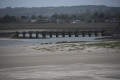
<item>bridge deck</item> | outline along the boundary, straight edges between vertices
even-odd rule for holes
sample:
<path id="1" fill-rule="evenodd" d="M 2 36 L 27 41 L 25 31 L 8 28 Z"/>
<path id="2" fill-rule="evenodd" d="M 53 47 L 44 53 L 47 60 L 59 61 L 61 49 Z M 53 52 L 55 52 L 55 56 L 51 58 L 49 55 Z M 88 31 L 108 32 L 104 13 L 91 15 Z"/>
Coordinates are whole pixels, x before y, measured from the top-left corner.
<path id="1" fill-rule="evenodd" d="M 0 33 L 15 32 L 31 32 L 29 31 L 35 32 L 37 31 L 41 32 L 46 31 L 47 32 L 51 31 L 55 32 L 60 31 L 104 31 L 101 29 L 73 29 L 75 30 L 68 29 L 70 30 L 66 29 L 23 29 L 19 30 L 15 29 L 16 30 L 0 30 Z"/>

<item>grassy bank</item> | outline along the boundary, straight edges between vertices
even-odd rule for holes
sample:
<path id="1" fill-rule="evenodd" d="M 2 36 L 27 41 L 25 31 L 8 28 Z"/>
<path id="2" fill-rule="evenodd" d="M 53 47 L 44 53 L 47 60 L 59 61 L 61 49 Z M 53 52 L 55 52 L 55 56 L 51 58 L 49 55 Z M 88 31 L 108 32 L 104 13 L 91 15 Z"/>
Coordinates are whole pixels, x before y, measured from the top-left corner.
<path id="1" fill-rule="evenodd" d="M 87 48 L 93 47 L 100 48 L 109 48 L 113 49 L 116 48 L 120 49 L 120 42 L 101 42 L 97 43 L 69 43 L 71 44 L 67 43 L 63 44 L 58 44 L 54 46 L 49 46 L 45 45 L 47 46 L 44 45 L 43 47 L 38 47 L 38 46 L 33 48 L 34 50 L 47 51 L 53 52 L 60 51 L 81 51 Z"/>
<path id="2" fill-rule="evenodd" d="M 119 47 L 120 49 L 120 42 L 106 42 L 108 43 L 104 42 L 102 43 L 96 43 L 88 44 L 85 46 L 94 47 L 92 46 L 97 47 L 101 47 L 110 48 L 114 48 Z"/>
<path id="3" fill-rule="evenodd" d="M 60 24 L 55 23 L 41 24 L 33 24 L 29 23 L 31 24 L 27 23 L 26 24 L 20 23 L 9 23 L 5 24 L 0 24 L 0 30 L 16 29 L 108 29 L 113 30 L 117 25 L 117 23 L 82 23 L 72 24 L 68 23 Z"/>

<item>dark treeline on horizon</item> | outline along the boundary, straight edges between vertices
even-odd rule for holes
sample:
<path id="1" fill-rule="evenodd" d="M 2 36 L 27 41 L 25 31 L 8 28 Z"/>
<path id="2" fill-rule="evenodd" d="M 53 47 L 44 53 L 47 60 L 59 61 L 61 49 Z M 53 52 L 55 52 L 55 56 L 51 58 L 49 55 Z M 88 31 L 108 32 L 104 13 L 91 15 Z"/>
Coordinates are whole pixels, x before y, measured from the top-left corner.
<path id="1" fill-rule="evenodd" d="M 118 13 L 111 14 L 109 13 L 104 14 L 106 13 L 99 13 L 97 12 L 93 13 L 89 13 L 85 12 L 87 13 L 77 14 L 70 14 L 72 15 L 68 14 L 58 14 L 56 13 L 51 16 L 45 16 L 41 15 L 37 16 L 34 15 L 30 16 L 12 16 L 8 15 L 8 14 L 2 17 L 0 17 L 0 23 L 94 23 L 99 22 L 97 23 L 102 22 L 109 22 L 113 23 L 115 22 L 119 22 L 120 18 L 120 14 Z"/>
<path id="2" fill-rule="evenodd" d="M 84 5 L 80 6 L 71 6 L 63 7 L 65 6 L 59 7 L 38 7 L 28 8 L 24 7 L 18 8 L 13 8 L 9 7 L 2 9 L 0 9 L 0 23 L 16 23 L 14 22 L 19 23 L 87 23 L 104 22 L 118 22 L 120 19 L 120 7 L 109 7 L 102 5 Z"/>

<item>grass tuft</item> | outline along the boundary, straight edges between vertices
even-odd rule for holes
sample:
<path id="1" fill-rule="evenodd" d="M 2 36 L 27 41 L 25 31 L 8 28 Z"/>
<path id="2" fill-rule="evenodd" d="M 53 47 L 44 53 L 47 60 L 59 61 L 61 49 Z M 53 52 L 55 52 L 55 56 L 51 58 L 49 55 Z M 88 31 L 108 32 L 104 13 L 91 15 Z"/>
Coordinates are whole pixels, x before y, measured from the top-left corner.
<path id="1" fill-rule="evenodd" d="M 86 44 L 86 46 L 93 47 L 91 46 L 100 47 L 111 48 L 120 47 L 120 42 L 110 42 L 108 43 L 96 43 L 90 44 Z"/>

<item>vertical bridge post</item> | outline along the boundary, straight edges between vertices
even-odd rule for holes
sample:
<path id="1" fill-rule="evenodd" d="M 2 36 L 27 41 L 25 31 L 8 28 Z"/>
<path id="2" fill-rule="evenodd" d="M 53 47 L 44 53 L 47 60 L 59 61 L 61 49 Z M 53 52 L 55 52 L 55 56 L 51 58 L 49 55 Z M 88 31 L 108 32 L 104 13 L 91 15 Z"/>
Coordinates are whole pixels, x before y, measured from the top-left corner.
<path id="1" fill-rule="evenodd" d="M 52 32 L 49 32 L 50 38 L 52 38 Z"/>
<path id="2" fill-rule="evenodd" d="M 90 38 L 91 36 L 91 31 L 88 31 L 88 34 Z"/>
<path id="3" fill-rule="evenodd" d="M 101 36 L 104 36 L 104 31 L 102 29 L 101 34 Z"/>
<path id="4" fill-rule="evenodd" d="M 38 36 L 39 32 L 37 30 L 36 34 L 36 38 L 38 38 Z"/>
<path id="5" fill-rule="evenodd" d="M 77 36 L 78 38 L 78 31 L 75 31 L 74 33 L 76 38 Z"/>
<path id="6" fill-rule="evenodd" d="M 21 33 L 23 34 L 23 38 L 25 38 L 25 36 L 26 32 Z"/>
<path id="7" fill-rule="evenodd" d="M 65 31 L 62 32 L 62 37 L 65 37 Z"/>
<path id="8" fill-rule="evenodd" d="M 97 38 L 98 34 L 97 31 L 95 31 L 95 35 Z"/>
<path id="9" fill-rule="evenodd" d="M 59 34 L 58 33 L 58 32 L 55 32 L 56 36 L 57 38 Z"/>
<path id="10" fill-rule="evenodd" d="M 46 38 L 46 32 L 44 32 L 46 31 L 42 32 L 42 37 L 45 38 Z"/>
<path id="11" fill-rule="evenodd" d="M 19 36 L 19 32 L 17 30 L 15 36 L 16 37 L 18 38 Z"/>
<path id="12" fill-rule="evenodd" d="M 85 32 L 84 31 L 80 32 L 82 33 L 82 37 L 85 37 Z"/>
<path id="13" fill-rule="evenodd" d="M 29 37 L 32 38 L 32 32 L 29 32 Z"/>
<path id="14" fill-rule="evenodd" d="M 68 33 L 68 34 L 70 38 L 72 34 L 70 30 Z"/>

